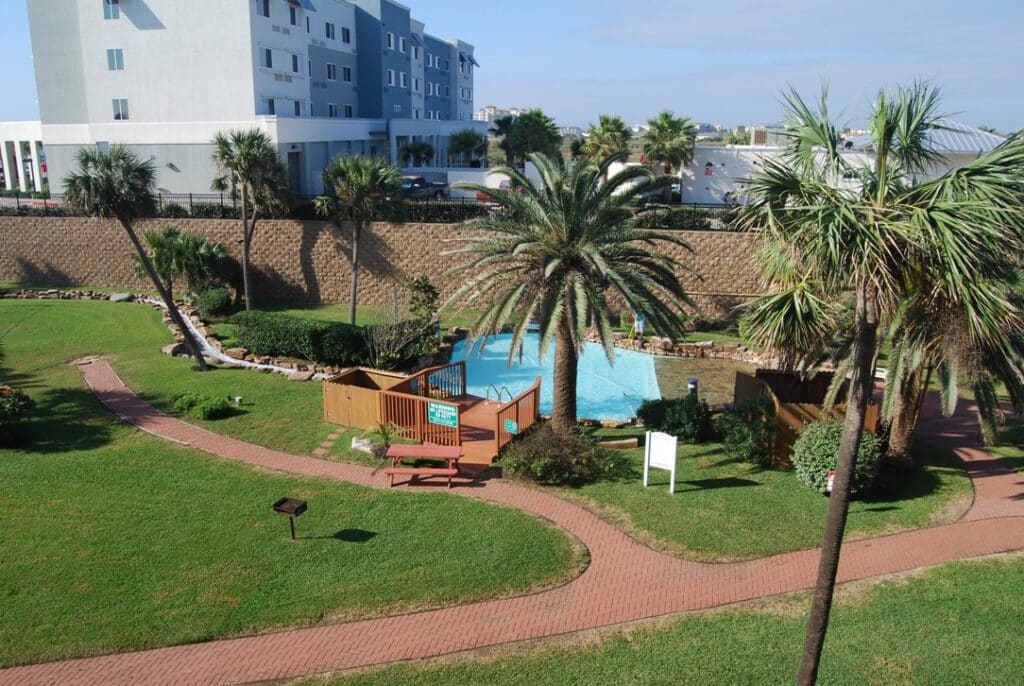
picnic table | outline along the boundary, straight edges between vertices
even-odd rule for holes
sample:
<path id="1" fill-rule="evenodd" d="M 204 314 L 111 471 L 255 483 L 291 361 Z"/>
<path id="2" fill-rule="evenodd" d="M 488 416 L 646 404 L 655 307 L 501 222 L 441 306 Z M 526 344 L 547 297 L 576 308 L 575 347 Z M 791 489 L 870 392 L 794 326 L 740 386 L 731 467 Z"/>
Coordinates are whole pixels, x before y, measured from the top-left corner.
<path id="1" fill-rule="evenodd" d="M 395 485 L 394 480 L 395 476 L 402 475 L 410 476 L 409 483 L 420 477 L 447 477 L 448 483 L 448 488 L 452 488 L 452 478 L 458 474 L 458 463 L 462 456 L 462 447 L 456 446 L 419 445 L 391 445 L 385 455 L 391 459 L 392 465 L 385 473 L 389 476 L 391 488 Z M 407 459 L 444 461 L 446 467 L 403 466 L 402 461 Z"/>

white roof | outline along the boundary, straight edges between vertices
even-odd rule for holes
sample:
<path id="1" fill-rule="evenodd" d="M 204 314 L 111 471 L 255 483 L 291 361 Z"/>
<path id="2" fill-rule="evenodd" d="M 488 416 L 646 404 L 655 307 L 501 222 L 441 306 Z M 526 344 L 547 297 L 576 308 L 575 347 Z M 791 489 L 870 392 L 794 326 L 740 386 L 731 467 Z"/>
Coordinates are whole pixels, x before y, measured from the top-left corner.
<path id="1" fill-rule="evenodd" d="M 928 131 L 926 136 L 933 152 L 948 154 L 979 154 L 990 151 L 1004 142 L 1006 138 L 948 119 L 942 119 L 938 121 L 939 128 Z M 873 140 L 868 135 L 854 137 L 850 139 L 855 149 L 871 149 Z"/>

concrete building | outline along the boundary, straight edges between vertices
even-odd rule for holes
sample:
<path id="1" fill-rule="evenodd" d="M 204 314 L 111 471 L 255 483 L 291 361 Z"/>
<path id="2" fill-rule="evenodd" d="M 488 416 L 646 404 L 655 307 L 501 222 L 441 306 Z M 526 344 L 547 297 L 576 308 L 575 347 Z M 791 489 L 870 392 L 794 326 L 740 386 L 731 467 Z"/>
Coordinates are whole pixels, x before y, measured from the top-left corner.
<path id="1" fill-rule="evenodd" d="M 297 195 L 322 193 L 321 171 L 338 154 L 387 155 L 396 162 L 403 142 L 425 139 L 435 147 L 435 165 L 447 165 L 447 137 L 467 127 L 486 133 L 485 127 L 467 121 L 472 110 L 473 69 L 459 70 L 460 63 L 477 66 L 472 45 L 454 39 L 438 40 L 424 34 L 424 24 L 411 17 L 410 8 L 387 0 L 27 0 L 41 116 L 36 142 L 43 141 L 51 186 L 58 192 L 80 146 L 123 144 L 156 164 L 158 189 L 166 193 L 207 193 L 214 175 L 211 139 L 220 131 L 257 128 L 266 132 L 278 147 Z M 421 91 L 427 78 L 423 47 L 431 39 L 448 70 L 432 79 L 441 82 L 448 96 L 431 99 Z"/>
<path id="2" fill-rule="evenodd" d="M 39 122 L 0 122 L 0 176 L 2 176 L 2 188 L 9 191 L 34 192 L 42 191 L 47 179 L 48 170 L 42 143 L 42 128 Z"/>
<path id="3" fill-rule="evenodd" d="M 502 108 L 492 105 L 488 105 L 477 110 L 473 115 L 474 121 L 486 122 L 488 126 L 492 125 L 496 120 L 507 116 L 518 117 L 527 112 L 529 108 L 510 107 L 512 108 Z"/>

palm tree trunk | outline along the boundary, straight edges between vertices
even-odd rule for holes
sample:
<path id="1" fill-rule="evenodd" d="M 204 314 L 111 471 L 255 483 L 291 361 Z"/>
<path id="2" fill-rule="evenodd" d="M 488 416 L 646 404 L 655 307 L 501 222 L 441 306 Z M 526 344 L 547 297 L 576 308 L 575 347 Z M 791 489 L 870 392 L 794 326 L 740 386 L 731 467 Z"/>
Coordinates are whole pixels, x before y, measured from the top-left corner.
<path id="1" fill-rule="evenodd" d="M 888 439 L 886 454 L 886 466 L 904 471 L 913 466 L 911 451 L 914 434 L 916 430 L 924 398 L 923 370 L 919 367 L 909 374 L 895 390 L 897 395 L 894 399 L 893 417 L 889 424 Z"/>
<path id="2" fill-rule="evenodd" d="M 157 274 L 152 262 L 141 243 L 130 222 L 121 218 L 120 223 L 128 235 L 135 249 L 142 264 L 165 304 L 169 315 L 182 334 L 190 353 L 196 360 L 198 369 L 205 372 L 208 368 L 200 347 L 184 321 L 172 298 L 170 291 L 166 288 Z"/>
<path id="3" fill-rule="evenodd" d="M 567 324 L 561 324 L 555 338 L 555 352 L 552 427 L 556 433 L 569 433 L 577 431 L 577 400 L 578 352 Z"/>
<path id="4" fill-rule="evenodd" d="M 242 255 L 242 270 L 245 307 L 247 311 L 252 310 L 252 301 L 249 276 L 250 242 L 249 217 L 247 209 L 248 201 L 248 193 L 247 184 L 243 183 L 241 186 L 241 209 L 243 228 Z"/>
<path id="5" fill-rule="evenodd" d="M 854 348 L 854 365 L 850 382 L 841 443 L 838 456 L 835 479 L 827 512 L 817 580 L 807 627 L 805 643 L 797 678 L 797 686 L 813 686 L 816 681 L 823 646 L 827 629 L 842 545 L 857 454 L 860 446 L 867 406 L 872 394 L 874 363 L 877 340 L 878 317 L 874 291 L 868 284 L 860 283 L 857 289 L 857 318 Z"/>
<path id="6" fill-rule="evenodd" d="M 359 246 L 362 230 L 362 221 L 354 221 L 353 226 L 352 255 L 351 266 L 351 278 L 349 310 L 349 323 L 354 326 L 356 323 L 356 318 L 358 287 L 359 253 Z"/>
<path id="7" fill-rule="evenodd" d="M 663 190 L 663 199 L 666 204 L 671 204 L 672 200 L 672 195 L 671 184 L 667 184 Z M 671 175 L 671 165 L 667 162 L 663 164 L 663 175 L 667 177 Z"/>

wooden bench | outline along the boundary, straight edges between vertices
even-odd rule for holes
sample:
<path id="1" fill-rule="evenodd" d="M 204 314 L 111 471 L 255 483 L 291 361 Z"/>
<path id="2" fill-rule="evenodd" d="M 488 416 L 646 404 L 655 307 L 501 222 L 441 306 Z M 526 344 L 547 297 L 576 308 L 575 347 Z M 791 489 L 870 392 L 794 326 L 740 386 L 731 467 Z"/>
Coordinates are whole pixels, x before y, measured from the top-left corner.
<path id="1" fill-rule="evenodd" d="M 447 477 L 448 483 L 448 488 L 452 488 L 452 478 L 459 473 L 458 462 L 462 455 L 461 447 L 454 447 L 426 445 L 399 445 L 390 447 L 386 455 L 392 459 L 392 466 L 384 472 L 389 476 L 391 488 L 395 485 L 394 480 L 395 476 L 410 476 L 409 484 L 419 477 Z M 445 460 L 446 467 L 404 466 L 400 463 L 405 459 Z"/>

